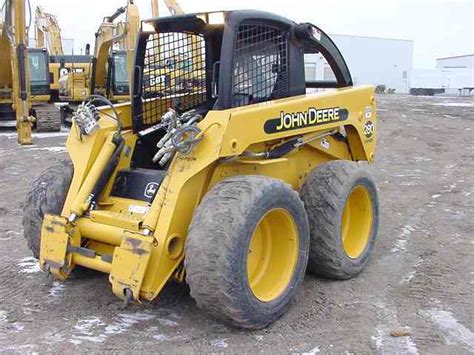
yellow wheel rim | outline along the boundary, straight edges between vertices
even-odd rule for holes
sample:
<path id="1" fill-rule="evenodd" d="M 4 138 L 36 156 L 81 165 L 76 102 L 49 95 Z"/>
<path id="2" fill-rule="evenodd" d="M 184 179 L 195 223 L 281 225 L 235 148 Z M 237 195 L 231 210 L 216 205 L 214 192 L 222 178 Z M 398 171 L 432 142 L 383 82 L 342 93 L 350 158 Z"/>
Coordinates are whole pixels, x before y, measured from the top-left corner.
<path id="1" fill-rule="evenodd" d="M 344 250 L 349 257 L 355 259 L 362 255 L 369 241 L 371 233 L 373 218 L 373 209 L 371 196 L 366 187 L 359 185 L 352 190 L 346 202 L 342 217 L 342 239 Z"/>
<path id="2" fill-rule="evenodd" d="M 250 287 L 255 297 L 264 302 L 269 302 L 278 298 L 287 288 L 290 283 L 294 273 L 298 258 L 299 240 L 298 230 L 293 218 L 286 210 L 280 208 L 269 211 L 261 218 L 251 238 L 247 258 L 247 274 Z"/>

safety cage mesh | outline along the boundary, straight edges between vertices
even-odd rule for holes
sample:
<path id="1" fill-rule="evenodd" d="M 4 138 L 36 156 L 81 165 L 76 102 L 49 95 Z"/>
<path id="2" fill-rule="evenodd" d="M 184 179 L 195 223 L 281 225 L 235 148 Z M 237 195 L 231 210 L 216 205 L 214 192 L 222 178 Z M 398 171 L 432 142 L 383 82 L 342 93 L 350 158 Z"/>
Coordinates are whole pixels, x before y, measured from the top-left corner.
<path id="1" fill-rule="evenodd" d="M 201 35 L 177 32 L 164 32 L 149 35 L 146 45 L 142 78 L 142 113 L 142 128 L 155 124 L 169 108 L 173 108 L 184 111 L 197 107 L 206 101 L 206 78 L 205 45 L 204 39 Z"/>
<path id="2" fill-rule="evenodd" d="M 239 26 L 236 38 L 235 47 L 233 87 L 233 99 L 232 106 L 235 107 L 284 97 L 288 96 L 289 89 L 288 76 L 288 32 L 279 28 L 264 24 L 243 23 Z"/>

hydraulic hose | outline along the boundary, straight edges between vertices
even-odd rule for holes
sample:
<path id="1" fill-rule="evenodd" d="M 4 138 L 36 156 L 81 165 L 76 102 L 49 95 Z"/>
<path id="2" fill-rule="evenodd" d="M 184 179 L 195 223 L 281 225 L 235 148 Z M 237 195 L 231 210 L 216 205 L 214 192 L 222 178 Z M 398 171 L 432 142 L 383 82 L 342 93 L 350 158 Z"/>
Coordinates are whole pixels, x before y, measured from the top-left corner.
<path id="1" fill-rule="evenodd" d="M 87 96 L 85 100 L 83 101 L 88 101 L 92 103 L 97 102 L 101 102 L 109 106 L 113 112 L 115 116 L 115 117 L 109 116 L 112 117 L 117 123 L 117 129 L 120 134 L 121 132 L 123 127 L 121 122 L 117 111 L 114 106 L 112 102 L 103 96 L 94 94 Z"/>

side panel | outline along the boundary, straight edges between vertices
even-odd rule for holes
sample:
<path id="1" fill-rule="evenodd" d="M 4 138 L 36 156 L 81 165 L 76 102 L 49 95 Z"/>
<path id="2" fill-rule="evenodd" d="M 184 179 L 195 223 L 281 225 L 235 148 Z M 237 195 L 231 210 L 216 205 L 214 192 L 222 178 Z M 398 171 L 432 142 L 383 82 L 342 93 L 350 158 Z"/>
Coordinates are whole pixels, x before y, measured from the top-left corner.
<path id="1" fill-rule="evenodd" d="M 223 140 L 220 155 L 225 156 L 240 155 L 251 145 L 257 142 L 269 141 L 307 134 L 317 131 L 332 129 L 342 126 L 352 127 L 345 131 L 351 136 L 348 137 L 354 160 L 365 160 L 372 161 L 375 149 L 376 111 L 373 87 L 365 87 L 345 88 L 330 92 L 320 93 L 316 95 L 306 95 L 259 104 L 240 109 L 232 110 L 230 121 Z M 335 116 L 329 117 L 327 111 L 332 109 L 333 114 L 337 108 L 338 114 L 338 120 Z M 364 133 L 367 127 L 371 126 L 370 135 Z M 358 150 L 357 142 L 363 148 Z M 273 131 L 268 134 L 266 130 Z"/>

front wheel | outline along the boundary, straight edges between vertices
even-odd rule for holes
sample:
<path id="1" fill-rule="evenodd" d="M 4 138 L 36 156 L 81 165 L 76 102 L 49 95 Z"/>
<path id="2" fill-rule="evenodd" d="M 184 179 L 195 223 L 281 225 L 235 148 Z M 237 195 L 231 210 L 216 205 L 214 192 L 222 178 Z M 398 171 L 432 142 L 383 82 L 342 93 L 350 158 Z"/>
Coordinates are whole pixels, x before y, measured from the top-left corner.
<path id="1" fill-rule="evenodd" d="M 259 176 L 241 176 L 227 179 L 216 185 L 205 197 L 196 211 L 187 237 L 185 263 L 191 294 L 199 306 L 218 319 L 235 326 L 253 329 L 265 327 L 280 317 L 286 310 L 303 279 L 308 259 L 309 233 L 307 216 L 303 205 L 296 192 L 288 185 L 278 180 Z"/>
<path id="2" fill-rule="evenodd" d="M 73 177 L 73 166 L 71 161 L 61 161 L 49 167 L 36 179 L 32 183 L 31 188 L 26 197 L 23 213 L 23 221 L 24 237 L 26 238 L 29 249 L 33 252 L 34 257 L 39 258 L 40 249 L 41 231 L 44 215 L 49 214 L 60 215 Z"/>

